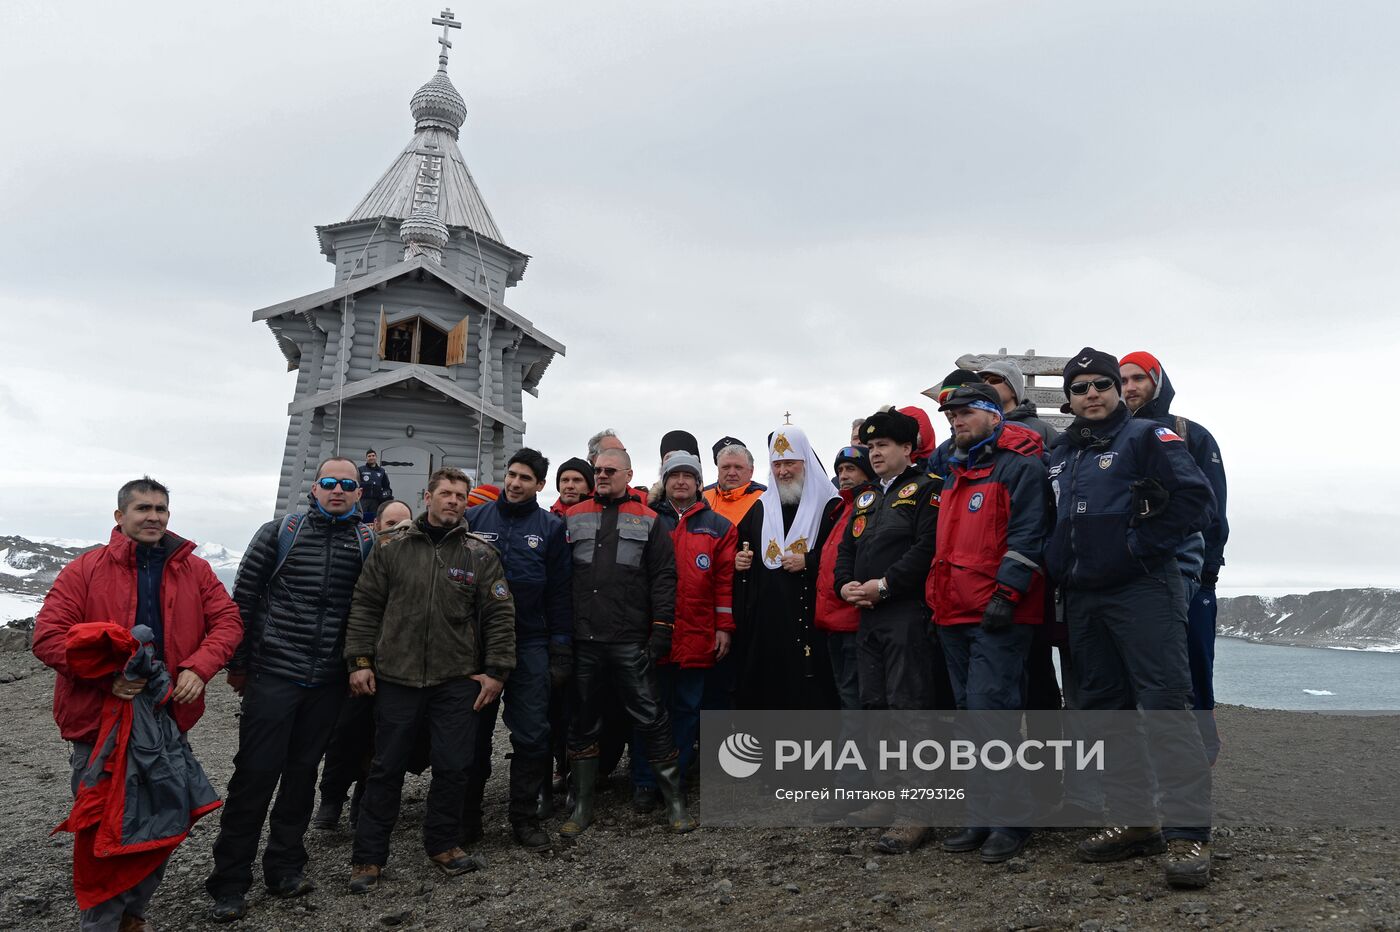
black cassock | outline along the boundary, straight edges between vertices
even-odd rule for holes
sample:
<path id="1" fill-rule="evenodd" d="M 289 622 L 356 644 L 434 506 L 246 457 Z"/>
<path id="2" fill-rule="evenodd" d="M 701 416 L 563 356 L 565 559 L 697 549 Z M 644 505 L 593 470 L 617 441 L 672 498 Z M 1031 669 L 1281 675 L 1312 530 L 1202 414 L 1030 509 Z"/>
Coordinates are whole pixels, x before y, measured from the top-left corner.
<path id="1" fill-rule="evenodd" d="M 739 549 L 747 542 L 755 557 L 750 571 L 735 574 L 734 590 L 736 675 L 735 704 L 739 709 L 836 709 L 839 705 L 826 645 L 826 635 L 814 626 L 816 571 L 792 573 L 784 569 L 768 569 L 761 560 L 766 541 L 762 541 L 764 508 L 761 502 L 754 503 L 737 528 Z M 798 506 L 783 505 L 784 526 L 789 528 Z"/>

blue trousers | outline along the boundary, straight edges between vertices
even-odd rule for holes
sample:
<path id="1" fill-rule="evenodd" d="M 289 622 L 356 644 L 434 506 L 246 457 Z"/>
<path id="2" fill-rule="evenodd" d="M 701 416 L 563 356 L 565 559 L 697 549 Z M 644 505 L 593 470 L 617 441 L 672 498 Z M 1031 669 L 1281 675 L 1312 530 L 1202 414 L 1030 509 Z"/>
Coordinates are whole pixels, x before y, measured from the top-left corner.
<path id="1" fill-rule="evenodd" d="M 840 703 L 841 710 L 858 710 L 862 708 L 860 699 L 858 669 L 859 665 L 857 632 L 840 632 L 833 631 L 827 633 L 828 654 Z"/>
<path id="2" fill-rule="evenodd" d="M 680 772 L 684 774 L 695 758 L 698 735 L 699 718 L 706 681 L 707 669 L 681 668 L 672 663 L 656 667 L 662 700 L 670 712 L 673 734 L 679 752 L 678 763 Z M 647 758 L 646 747 L 640 736 L 634 732 L 630 754 L 632 783 L 639 787 L 656 787 L 655 775 Z"/>
<path id="3" fill-rule="evenodd" d="M 1187 644 L 1192 686 L 1192 707 L 1203 714 L 1196 715 L 1208 758 L 1213 765 L 1217 759 L 1222 745 L 1214 718 L 1215 698 L 1213 680 L 1217 614 L 1217 602 L 1214 590 L 1200 589 L 1188 582 L 1188 615 Z"/>

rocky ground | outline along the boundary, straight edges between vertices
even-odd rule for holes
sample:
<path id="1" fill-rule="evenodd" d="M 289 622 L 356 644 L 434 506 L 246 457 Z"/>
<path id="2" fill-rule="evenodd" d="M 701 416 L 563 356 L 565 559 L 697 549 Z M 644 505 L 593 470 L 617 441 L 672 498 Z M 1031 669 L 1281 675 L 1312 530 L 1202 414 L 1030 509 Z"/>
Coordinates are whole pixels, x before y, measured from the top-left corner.
<path id="1" fill-rule="evenodd" d="M 1219 716 L 1228 751 L 1217 770 L 1217 798 L 1228 825 L 1217 829 L 1213 885 L 1198 893 L 1168 890 L 1155 860 L 1103 865 L 1078 864 L 1071 849 L 1082 833 L 1039 833 L 1021 858 L 995 868 L 930 848 L 899 858 L 873 854 L 874 831 L 851 829 L 743 830 L 703 828 L 690 836 L 671 837 L 660 823 L 631 813 L 620 777 L 602 798 L 602 820 L 576 844 L 538 855 L 513 848 L 504 826 L 504 767 L 498 767 L 487 796 L 494 828 L 479 849 L 488 865 L 480 872 L 449 880 L 429 866 L 415 838 L 427 782 L 410 776 L 389 870 L 381 890 L 364 897 L 346 893 L 350 838 L 345 832 L 312 832 L 310 874 L 320 889 L 299 901 L 274 901 L 255 891 L 242 928 L 262 930 L 423 929 L 501 929 L 560 930 L 758 928 L 862 929 L 899 928 L 1095 930 L 1223 927 L 1243 929 L 1400 929 L 1400 832 L 1393 827 L 1400 807 L 1389 808 L 1397 781 L 1393 763 L 1400 734 L 1395 717 L 1366 720 L 1228 707 Z M 48 837 L 69 807 L 67 750 L 49 716 L 52 676 L 24 652 L 0 652 L 0 694 L 7 725 L 0 733 L 0 820 L 0 929 L 75 929 L 68 836 Z M 175 855 L 151 911 L 160 930 L 208 928 L 203 886 L 218 815 L 203 820 Z M 226 785 L 236 741 L 236 699 L 220 680 L 211 687 L 208 713 L 191 737 L 215 785 Z M 1288 826 L 1292 800 L 1302 796 L 1343 801 L 1362 793 L 1392 815 L 1388 824 L 1359 829 Z M 1274 767 L 1250 749 L 1269 739 L 1311 751 L 1304 767 Z M 1234 758 L 1249 758 L 1250 766 L 1228 768 Z"/>

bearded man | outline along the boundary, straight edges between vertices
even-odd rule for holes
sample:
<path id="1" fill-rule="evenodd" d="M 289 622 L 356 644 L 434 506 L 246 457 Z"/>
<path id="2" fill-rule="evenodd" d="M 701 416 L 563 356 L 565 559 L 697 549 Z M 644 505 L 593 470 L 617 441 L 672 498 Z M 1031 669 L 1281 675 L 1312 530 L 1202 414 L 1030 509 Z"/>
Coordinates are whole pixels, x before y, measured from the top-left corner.
<path id="1" fill-rule="evenodd" d="M 824 634 L 814 626 L 816 568 L 808 569 L 807 552 L 816 548 L 822 516 L 837 493 L 802 429 L 786 424 L 769 436 L 770 484 L 739 524 L 734 601 L 738 642 L 736 704 L 741 709 L 835 709 L 839 706 Z"/>

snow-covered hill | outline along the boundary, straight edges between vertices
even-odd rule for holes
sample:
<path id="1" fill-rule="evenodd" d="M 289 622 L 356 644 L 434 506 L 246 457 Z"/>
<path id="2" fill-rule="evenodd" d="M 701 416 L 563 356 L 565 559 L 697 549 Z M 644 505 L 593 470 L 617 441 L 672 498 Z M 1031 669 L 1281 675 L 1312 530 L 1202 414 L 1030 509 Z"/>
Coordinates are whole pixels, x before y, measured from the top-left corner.
<path id="1" fill-rule="evenodd" d="M 1322 591 L 1274 597 L 1244 596 L 1220 600 L 1217 634 L 1259 642 L 1297 646 L 1382 651 L 1400 651 L 1400 590 L 1367 588 Z"/>

